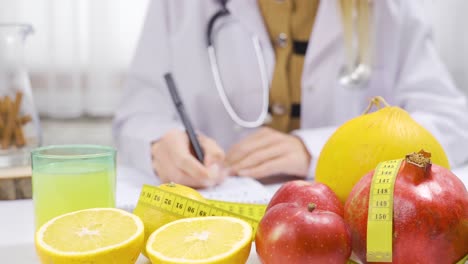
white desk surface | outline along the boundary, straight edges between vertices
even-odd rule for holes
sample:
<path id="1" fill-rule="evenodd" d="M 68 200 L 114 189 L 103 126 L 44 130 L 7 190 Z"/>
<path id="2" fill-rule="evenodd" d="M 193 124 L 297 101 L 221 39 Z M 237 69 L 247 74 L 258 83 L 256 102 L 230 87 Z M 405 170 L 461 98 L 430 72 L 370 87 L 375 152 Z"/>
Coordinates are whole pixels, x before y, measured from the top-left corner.
<path id="1" fill-rule="evenodd" d="M 17 200 L 15 201 L 0 201 L 0 262 L 11 264 L 32 264 L 39 263 L 36 257 L 33 240 L 34 228 L 33 204 L 31 200 Z M 129 210 L 136 203 L 142 184 L 157 184 L 155 179 L 140 177 L 136 177 L 137 171 L 127 168 L 119 168 L 118 173 L 117 196 L 117 207 Z M 468 165 L 453 171 L 464 183 L 468 189 Z M 264 185 L 264 192 L 259 195 L 273 195 L 273 194 L 281 184 L 277 182 Z M 250 258 L 247 263 L 251 264 L 260 263 L 256 254 L 254 246 L 253 245 Z M 144 257 L 140 257 L 137 264 L 150 263 Z M 256 188 L 259 186 L 253 185 L 252 187 Z"/>

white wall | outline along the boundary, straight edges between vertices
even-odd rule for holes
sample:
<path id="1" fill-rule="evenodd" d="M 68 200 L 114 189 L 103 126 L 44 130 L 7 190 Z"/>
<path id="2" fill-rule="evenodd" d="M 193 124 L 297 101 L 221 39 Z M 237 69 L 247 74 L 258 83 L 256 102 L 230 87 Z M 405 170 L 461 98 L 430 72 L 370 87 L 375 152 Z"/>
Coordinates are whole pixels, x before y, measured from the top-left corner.
<path id="1" fill-rule="evenodd" d="M 441 57 L 449 70 L 458 87 L 468 95 L 468 0 L 425 0 L 426 7 L 428 11 L 428 16 L 433 25 L 434 33 L 434 38 L 436 45 Z"/>
<path id="2" fill-rule="evenodd" d="M 36 103 L 38 109 L 41 115 L 63 118 L 77 117 L 86 114 L 96 116 L 111 116 L 120 98 L 121 87 L 136 45 L 149 0 L 0 0 L 0 23 L 11 23 L 16 22 L 29 23 L 33 25 L 35 32 L 26 42 L 26 57 Z"/>
<path id="3" fill-rule="evenodd" d="M 84 114 L 99 115 L 111 115 L 119 99 L 123 79 L 132 56 L 145 15 L 146 7 L 150 0 L 0 0 L 0 22 L 28 22 L 34 25 L 36 32 L 29 40 L 27 45 L 28 65 L 36 83 L 34 90 L 38 107 L 41 114 L 58 117 L 72 117 Z M 434 38 L 442 59 L 446 64 L 458 87 L 468 94 L 468 28 L 468 0 L 423 0 L 430 20 L 434 27 Z"/>

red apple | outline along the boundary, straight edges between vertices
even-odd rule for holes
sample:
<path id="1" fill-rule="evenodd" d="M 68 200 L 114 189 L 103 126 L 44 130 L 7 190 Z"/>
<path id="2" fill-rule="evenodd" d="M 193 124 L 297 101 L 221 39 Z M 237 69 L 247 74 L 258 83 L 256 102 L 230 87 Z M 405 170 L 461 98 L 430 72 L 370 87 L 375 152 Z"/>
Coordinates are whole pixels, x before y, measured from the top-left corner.
<path id="1" fill-rule="evenodd" d="M 350 232 L 342 217 L 333 212 L 316 209 L 314 204 L 305 206 L 294 203 L 281 203 L 270 208 L 259 223 L 255 241 L 257 253 L 262 263 L 271 264 L 283 264 L 287 263 L 302 264 L 311 264 L 315 263 L 326 264 L 345 264 L 351 255 L 351 237 Z"/>
<path id="2" fill-rule="evenodd" d="M 291 181 L 284 184 L 278 189 L 268 204 L 267 211 L 274 206 L 281 203 L 295 203 L 300 206 L 307 207 L 311 203 L 316 204 L 316 208 L 319 209 L 333 212 L 343 217 L 344 213 L 343 205 L 335 193 L 326 185 L 318 182 L 310 182 L 302 180 L 294 180 L 296 181 Z"/>

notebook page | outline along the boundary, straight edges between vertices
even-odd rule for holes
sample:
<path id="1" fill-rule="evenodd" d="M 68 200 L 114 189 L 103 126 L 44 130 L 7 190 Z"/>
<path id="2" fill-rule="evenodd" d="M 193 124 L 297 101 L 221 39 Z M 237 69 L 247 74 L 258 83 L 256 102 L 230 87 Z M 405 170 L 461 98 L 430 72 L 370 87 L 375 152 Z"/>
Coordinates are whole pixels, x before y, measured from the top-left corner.
<path id="1" fill-rule="evenodd" d="M 211 188 L 199 190 L 202 195 L 208 199 L 212 199 L 232 202 L 245 203 L 267 204 L 270 199 L 271 199 L 272 195 L 262 184 L 255 180 L 251 178 L 231 176 L 226 179 L 223 183 L 217 186 Z"/>
<path id="2" fill-rule="evenodd" d="M 206 198 L 227 201 L 231 202 L 248 203 L 267 204 L 272 196 L 272 193 L 260 183 L 254 179 L 241 177 L 232 176 L 227 178 L 222 184 L 211 188 L 197 190 Z M 116 207 L 131 212 L 132 212 L 136 206 L 139 198 L 142 186 L 146 184 L 154 186 L 158 186 L 160 182 L 158 178 L 151 175 L 146 175 L 134 169 L 126 167 L 119 167 L 117 173 L 116 200 Z"/>

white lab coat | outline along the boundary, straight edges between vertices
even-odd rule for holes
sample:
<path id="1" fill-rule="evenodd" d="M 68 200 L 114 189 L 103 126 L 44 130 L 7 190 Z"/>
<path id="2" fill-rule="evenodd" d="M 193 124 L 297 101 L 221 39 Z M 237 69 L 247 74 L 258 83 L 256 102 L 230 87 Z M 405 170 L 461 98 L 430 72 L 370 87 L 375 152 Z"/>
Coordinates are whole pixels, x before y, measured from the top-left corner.
<path id="1" fill-rule="evenodd" d="M 341 123 L 362 113 L 372 96 L 381 95 L 391 104 L 403 107 L 438 139 L 447 152 L 451 165 L 456 166 L 468 160 L 468 115 L 467 100 L 455 86 L 438 57 L 432 41 L 430 29 L 425 20 L 421 1 L 392 0 L 374 1 L 375 52 L 372 77 L 364 89 L 350 89 L 339 84 L 338 78 L 345 61 L 342 28 L 340 19 L 338 1 L 327 0 L 320 3 L 305 59 L 302 80 L 301 130 L 293 132 L 301 137 L 313 158 L 309 176 L 313 176 L 316 160 L 326 140 Z M 206 49 L 206 31 L 208 20 L 220 7 L 217 0 L 153 0 L 150 5 L 145 23 L 131 69 L 121 105 L 117 111 L 114 124 L 114 133 L 121 161 L 152 174 L 150 145 L 171 128 L 182 127 L 162 77 L 165 72 L 172 72 L 188 113 L 196 129 L 217 141 L 226 150 L 233 144 L 254 130 L 238 128 L 227 114 L 216 91 Z M 256 2 L 252 0 L 230 0 L 227 5 L 231 13 L 230 17 L 221 19 L 216 29 L 216 43 L 227 93 L 236 110 L 246 119 L 255 119 L 260 111 L 261 99 L 261 89 L 256 58 L 247 52 L 251 46 L 249 38 L 252 34 L 259 37 L 270 80 L 275 62 L 274 51 Z"/>

